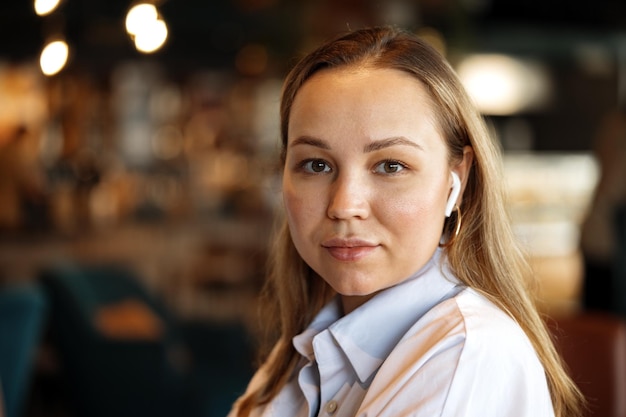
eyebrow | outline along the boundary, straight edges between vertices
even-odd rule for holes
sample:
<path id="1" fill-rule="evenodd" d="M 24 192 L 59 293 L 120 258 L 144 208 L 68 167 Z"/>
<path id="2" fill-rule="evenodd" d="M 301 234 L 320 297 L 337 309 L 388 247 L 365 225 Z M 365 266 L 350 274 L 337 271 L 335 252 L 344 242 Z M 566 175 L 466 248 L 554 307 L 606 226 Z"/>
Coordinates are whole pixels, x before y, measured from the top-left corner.
<path id="1" fill-rule="evenodd" d="M 402 136 L 398 137 L 394 137 L 378 140 L 368 144 L 363 148 L 364 154 L 399 145 L 411 146 L 423 150 L 422 146 Z M 299 136 L 291 142 L 291 146 L 306 145 L 317 147 L 321 149 L 329 150 L 331 149 L 330 145 L 326 142 L 324 140 L 309 136 Z"/>
<path id="2" fill-rule="evenodd" d="M 398 145 L 402 145 L 411 146 L 423 150 L 422 146 L 414 142 L 403 136 L 394 137 L 378 140 L 370 143 L 364 147 L 364 152 L 367 153 L 376 151 Z"/>
<path id="3" fill-rule="evenodd" d="M 327 150 L 330 150 L 331 148 L 328 143 L 320 139 L 314 137 L 308 136 L 301 136 L 296 138 L 291 142 L 291 146 L 303 145 L 307 145 L 316 147 Z"/>

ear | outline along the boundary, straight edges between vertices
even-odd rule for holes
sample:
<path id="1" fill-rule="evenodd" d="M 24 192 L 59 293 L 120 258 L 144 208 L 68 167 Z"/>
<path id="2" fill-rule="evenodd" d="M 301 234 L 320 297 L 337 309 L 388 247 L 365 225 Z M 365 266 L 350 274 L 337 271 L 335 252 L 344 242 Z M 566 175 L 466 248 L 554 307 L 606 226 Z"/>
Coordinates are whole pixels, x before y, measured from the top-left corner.
<path id="1" fill-rule="evenodd" d="M 463 150 L 463 156 L 461 161 L 457 165 L 452 168 L 452 172 L 458 177 L 460 184 L 460 189 L 457 196 L 453 198 L 454 203 L 451 203 L 451 211 L 455 205 L 461 205 L 462 199 L 473 164 L 474 156 L 473 148 L 470 146 L 465 146 Z M 454 181 L 452 174 L 450 186 L 454 189 Z M 451 192 L 450 197 L 453 197 Z M 448 217 L 447 211 L 446 214 Z"/>

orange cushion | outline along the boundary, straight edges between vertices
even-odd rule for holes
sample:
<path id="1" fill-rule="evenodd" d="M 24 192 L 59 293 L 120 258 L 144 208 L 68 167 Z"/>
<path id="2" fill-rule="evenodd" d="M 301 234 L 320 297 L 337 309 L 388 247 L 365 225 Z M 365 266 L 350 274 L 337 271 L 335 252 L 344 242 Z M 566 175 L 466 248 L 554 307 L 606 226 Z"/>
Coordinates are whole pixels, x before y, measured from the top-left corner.
<path id="1" fill-rule="evenodd" d="M 155 315 L 151 309 L 144 303 L 138 300 L 132 299 L 126 299 L 119 302 L 100 307 L 96 312 L 94 319 L 95 326 L 102 335 L 111 339 L 142 340 L 158 340 L 162 338 L 164 330 L 164 325 L 161 319 Z"/>

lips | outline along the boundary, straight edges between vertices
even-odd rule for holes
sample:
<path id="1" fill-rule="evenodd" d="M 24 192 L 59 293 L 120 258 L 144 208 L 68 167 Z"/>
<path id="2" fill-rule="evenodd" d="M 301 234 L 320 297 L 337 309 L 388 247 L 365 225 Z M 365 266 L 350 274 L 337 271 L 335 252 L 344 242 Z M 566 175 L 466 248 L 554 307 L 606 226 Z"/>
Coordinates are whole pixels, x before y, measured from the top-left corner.
<path id="1" fill-rule="evenodd" d="M 333 238 L 322 243 L 322 247 L 324 247 L 333 258 L 342 261 L 356 261 L 364 258 L 374 251 L 379 245 L 375 243 L 360 239 L 347 239 Z"/>

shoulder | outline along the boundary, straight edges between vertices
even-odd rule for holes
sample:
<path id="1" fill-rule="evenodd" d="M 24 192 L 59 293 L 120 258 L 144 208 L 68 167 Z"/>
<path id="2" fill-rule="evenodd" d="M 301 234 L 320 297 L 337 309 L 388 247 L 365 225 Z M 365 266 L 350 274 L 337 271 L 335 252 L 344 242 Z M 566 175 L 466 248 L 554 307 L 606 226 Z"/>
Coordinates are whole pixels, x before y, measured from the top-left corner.
<path id="1" fill-rule="evenodd" d="M 458 361 L 463 357 L 471 356 L 474 361 L 478 361 L 483 356 L 490 360 L 494 359 L 493 354 L 507 352 L 505 356 L 510 357 L 520 354 L 533 360 L 537 360 L 535 352 L 529 339 L 519 325 L 507 314 L 481 294 L 471 289 L 465 289 L 457 295 L 438 304 L 418 320 L 404 336 L 396 348 L 403 352 L 407 344 L 406 349 L 429 357 L 443 350 L 455 349 L 459 356 Z"/>
<path id="2" fill-rule="evenodd" d="M 542 368 L 529 340 L 518 324 L 504 312 L 482 295 L 470 289 L 464 289 L 455 296 L 439 303 L 414 323 L 391 352 L 380 369 L 377 378 L 398 378 L 398 371 L 403 375 L 401 379 L 410 380 L 416 375 L 431 375 L 436 374 L 444 385 L 449 384 L 460 375 L 465 379 L 480 378 L 484 375 L 483 368 L 501 367 L 505 362 L 510 361 L 504 368 L 511 368 L 515 362 L 519 368 L 531 363 L 537 370 Z M 447 383 L 441 379 L 446 374 Z"/>
<path id="3" fill-rule="evenodd" d="M 515 320 L 483 295 L 471 289 L 465 289 L 456 296 L 439 304 L 420 319 L 406 335 L 407 340 L 424 332 L 425 329 L 431 328 L 439 336 L 437 343 L 442 344 L 447 347 L 455 345 L 459 348 L 459 360 L 470 357 L 474 363 L 480 363 L 481 357 L 492 363 L 498 359 L 513 361 L 528 361 L 538 364 L 538 359 L 532 344 L 526 334 Z"/>
<path id="4" fill-rule="evenodd" d="M 463 321 L 467 340 L 466 343 L 471 345 L 476 344 L 481 345 L 486 342 L 497 347 L 503 347 L 507 345 L 512 345 L 527 348 L 534 352 L 530 341 L 518 323 L 508 314 L 489 300 L 483 295 L 471 289 L 467 289 L 451 300 L 452 305 L 448 307 L 459 315 L 459 319 Z"/>
<path id="5" fill-rule="evenodd" d="M 468 407 L 475 410 L 483 410 L 478 415 L 490 415 L 549 416 L 553 415 L 552 404 L 546 377 L 545 371 L 529 338 L 519 325 L 507 314 L 483 296 L 472 290 L 467 290 L 454 299 L 452 309 L 456 309 L 464 327 L 464 339 L 447 396 L 446 409 L 452 415 Z M 515 399 L 510 398 L 510 392 L 519 393 Z"/>
<path id="6" fill-rule="evenodd" d="M 401 415 L 411 409 L 410 415 L 423 416 L 435 415 L 496 416 L 552 416 L 550 396 L 543 368 L 529 340 L 519 325 L 503 311 L 482 295 L 470 289 L 465 289 L 455 296 L 440 303 L 419 319 L 404 336 L 383 364 L 374 380 L 365 404 L 373 408 L 384 408 L 390 411 L 387 415 Z M 510 392 L 519 393 L 515 400 L 511 399 Z M 393 398 L 394 402 L 386 402 L 385 398 Z M 385 395 L 375 394 L 379 391 Z"/>

